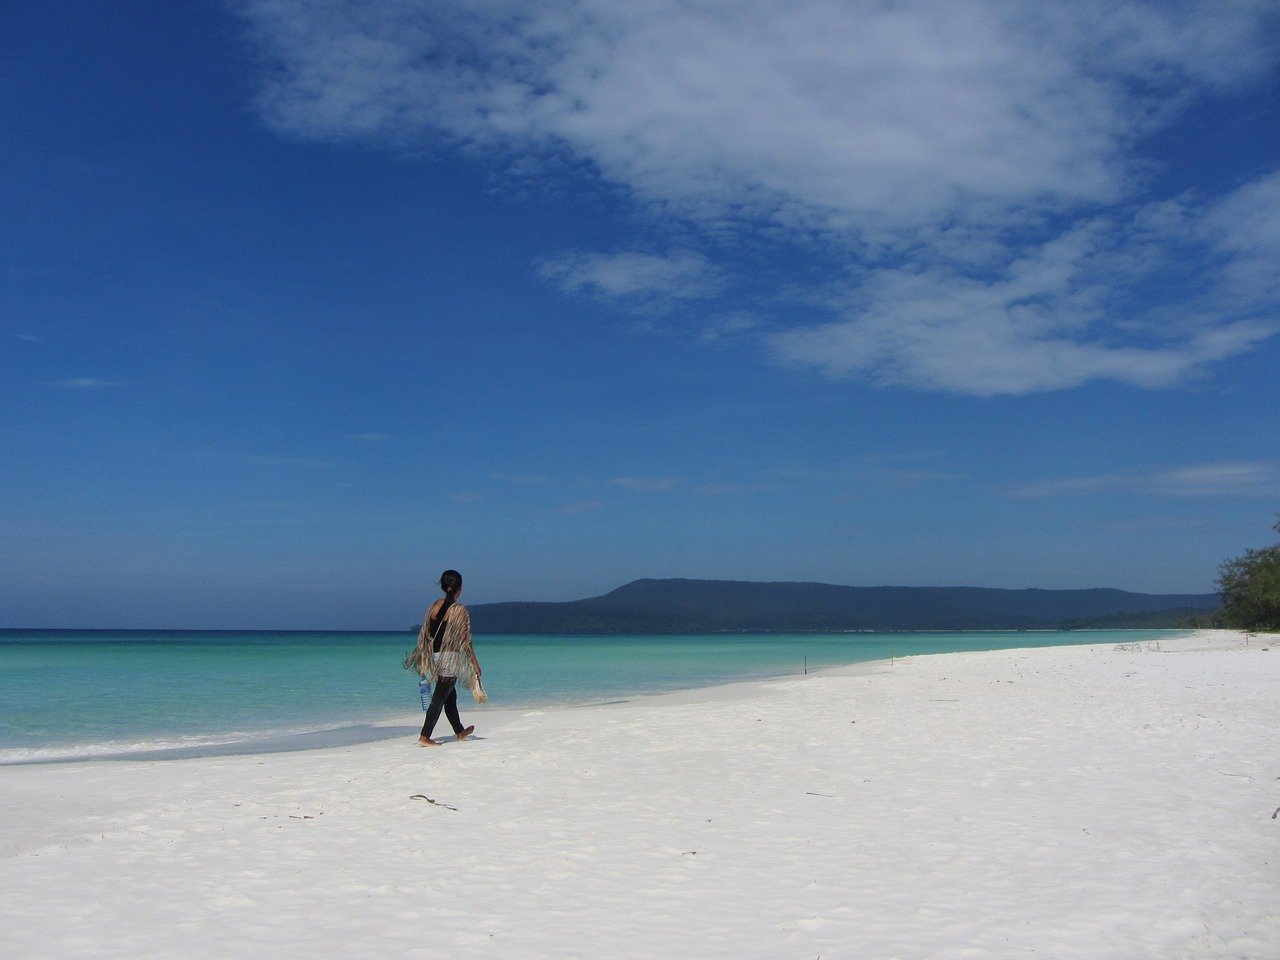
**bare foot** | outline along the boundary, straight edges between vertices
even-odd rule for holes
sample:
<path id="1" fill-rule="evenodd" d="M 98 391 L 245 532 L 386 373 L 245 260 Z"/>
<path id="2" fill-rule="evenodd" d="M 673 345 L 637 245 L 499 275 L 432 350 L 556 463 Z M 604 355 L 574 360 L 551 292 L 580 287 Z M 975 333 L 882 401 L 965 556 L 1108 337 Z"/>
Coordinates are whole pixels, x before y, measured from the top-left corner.
<path id="1" fill-rule="evenodd" d="M 418 745 L 424 747 L 428 747 L 441 746 L 440 742 L 430 738 L 420 736 L 418 740 Z"/>
<path id="2" fill-rule="evenodd" d="M 466 727 L 461 731 L 456 734 L 456 739 L 460 742 L 466 740 L 469 736 L 473 734 L 475 729 L 474 724 Z"/>

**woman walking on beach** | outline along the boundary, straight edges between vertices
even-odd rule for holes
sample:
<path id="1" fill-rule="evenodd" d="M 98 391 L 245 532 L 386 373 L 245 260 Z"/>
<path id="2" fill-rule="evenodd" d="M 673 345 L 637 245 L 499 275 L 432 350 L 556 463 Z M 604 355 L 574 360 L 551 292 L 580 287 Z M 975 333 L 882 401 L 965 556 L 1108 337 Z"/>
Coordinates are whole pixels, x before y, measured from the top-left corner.
<path id="1" fill-rule="evenodd" d="M 462 592 L 462 577 L 456 570 L 445 570 L 439 582 L 445 596 L 435 601 L 426 614 L 415 649 L 405 658 L 404 666 L 433 681 L 434 689 L 418 742 L 421 747 L 440 746 L 440 742 L 431 738 L 442 708 L 459 741 L 464 740 L 474 732 L 474 726 L 463 726 L 458 712 L 456 687 L 459 679 L 479 681 L 481 669 L 473 649 L 468 609 L 456 601 Z"/>

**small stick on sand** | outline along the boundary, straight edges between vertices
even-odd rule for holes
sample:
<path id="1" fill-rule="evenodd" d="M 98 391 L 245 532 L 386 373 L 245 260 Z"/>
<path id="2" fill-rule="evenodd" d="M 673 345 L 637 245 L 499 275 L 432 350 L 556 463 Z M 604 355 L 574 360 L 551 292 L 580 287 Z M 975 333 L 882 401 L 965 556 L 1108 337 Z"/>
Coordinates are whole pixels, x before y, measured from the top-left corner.
<path id="1" fill-rule="evenodd" d="M 457 811 L 457 808 L 435 800 L 422 794 L 418 794 L 414 795 L 411 795 L 410 799 L 421 799 L 425 800 L 430 804 L 442 807 L 449 810 Z"/>

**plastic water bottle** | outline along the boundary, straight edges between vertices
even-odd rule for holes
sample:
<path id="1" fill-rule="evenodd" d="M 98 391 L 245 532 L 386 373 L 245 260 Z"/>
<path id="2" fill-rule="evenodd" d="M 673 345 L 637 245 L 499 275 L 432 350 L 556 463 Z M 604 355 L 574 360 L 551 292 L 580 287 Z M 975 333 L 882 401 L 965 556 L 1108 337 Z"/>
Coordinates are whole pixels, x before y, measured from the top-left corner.
<path id="1" fill-rule="evenodd" d="M 432 686 L 430 681 L 424 677 L 420 677 L 419 682 L 419 691 L 422 708 L 424 712 L 428 710 L 432 697 Z"/>

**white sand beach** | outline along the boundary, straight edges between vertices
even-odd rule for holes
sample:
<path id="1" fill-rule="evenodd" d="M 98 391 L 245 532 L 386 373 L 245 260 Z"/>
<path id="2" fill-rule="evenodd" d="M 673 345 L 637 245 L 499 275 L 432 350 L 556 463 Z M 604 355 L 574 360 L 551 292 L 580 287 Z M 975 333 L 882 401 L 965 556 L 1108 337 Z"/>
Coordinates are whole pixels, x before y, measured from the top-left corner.
<path id="1" fill-rule="evenodd" d="M 916 657 L 798 677 L 583 708 L 513 711 L 463 705 L 475 739 L 419 749 L 413 716 L 394 741 L 288 754 L 0 767 L 0 941 L 6 958 L 633 958 L 1050 958 L 1279 958 L 1280 941 L 1280 652 L 1261 637 L 1209 631 L 1180 641 L 1120 650 L 1111 644 Z"/>

